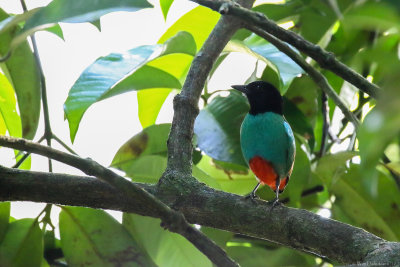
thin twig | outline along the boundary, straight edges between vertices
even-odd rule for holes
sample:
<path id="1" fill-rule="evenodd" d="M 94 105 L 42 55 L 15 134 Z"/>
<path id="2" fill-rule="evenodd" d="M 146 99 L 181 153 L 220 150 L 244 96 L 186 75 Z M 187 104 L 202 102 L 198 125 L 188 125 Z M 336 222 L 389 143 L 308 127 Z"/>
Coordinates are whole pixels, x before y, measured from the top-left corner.
<path id="1" fill-rule="evenodd" d="M 330 129 L 329 124 L 328 102 L 328 100 L 325 92 L 323 90 L 321 93 L 321 110 L 323 119 L 323 123 L 321 141 L 320 150 L 318 154 L 319 157 L 321 157 L 325 154 L 326 148 L 327 139 L 329 130 Z"/>
<path id="2" fill-rule="evenodd" d="M 51 159 L 56 160 L 76 168 L 90 176 L 94 176 L 110 184 L 124 194 L 128 201 L 135 201 L 145 206 L 159 216 L 164 226 L 171 231 L 180 234 L 190 241 L 214 263 L 218 266 L 237 266 L 237 264 L 227 256 L 226 252 L 219 247 L 215 243 L 202 233 L 190 225 L 186 220 L 183 214 L 170 208 L 154 196 L 138 186 L 107 168 L 90 159 L 85 159 L 52 148 L 48 146 L 44 146 L 21 138 L 15 138 L 4 136 L 0 136 L 0 145 L 6 147 L 17 149 L 44 156 Z"/>
<path id="3" fill-rule="evenodd" d="M 365 78 L 335 58 L 334 54 L 323 49 L 319 46 L 312 43 L 292 31 L 286 30 L 279 26 L 273 21 L 268 19 L 263 13 L 252 11 L 242 7 L 231 1 L 227 0 L 190 0 L 204 6 L 208 7 L 224 15 L 231 15 L 238 18 L 243 21 L 247 22 L 248 25 L 252 25 L 251 29 L 258 28 L 292 45 L 315 60 L 321 67 L 331 71 L 372 97 L 376 98 L 380 92 L 380 88 L 376 85 L 370 82 Z"/>

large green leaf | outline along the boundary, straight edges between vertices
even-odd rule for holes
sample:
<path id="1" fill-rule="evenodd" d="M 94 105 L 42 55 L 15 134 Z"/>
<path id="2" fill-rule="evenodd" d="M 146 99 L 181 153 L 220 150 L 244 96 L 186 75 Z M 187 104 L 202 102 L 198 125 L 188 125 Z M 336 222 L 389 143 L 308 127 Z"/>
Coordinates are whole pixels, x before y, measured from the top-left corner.
<path id="1" fill-rule="evenodd" d="M 111 166 L 122 169 L 128 168 L 134 161 L 141 157 L 148 155 L 157 155 L 166 156 L 167 150 L 167 141 L 169 133 L 171 126 L 170 124 L 161 124 L 159 125 L 153 125 L 145 129 L 131 138 L 124 144 L 121 147 L 117 152 L 112 161 Z"/>
<path id="2" fill-rule="evenodd" d="M 17 111 L 16 105 L 16 101 L 13 88 L 4 75 L 0 73 L 0 116 L 6 127 L 10 135 L 10 136 L 21 137 L 22 132 L 21 127 L 21 121 Z"/>
<path id="3" fill-rule="evenodd" d="M 138 91 L 137 95 L 138 107 L 138 116 L 141 124 L 143 128 L 145 128 L 154 124 L 155 124 L 157 118 L 160 110 L 163 104 L 170 93 L 173 89 L 161 89 L 157 88 L 155 89 L 150 89 Z"/>
<path id="4" fill-rule="evenodd" d="M 3 239 L 0 245 L 0 266 L 4 266 L 23 267 L 28 266 L 37 267 L 41 266 L 41 263 L 43 255 L 43 246 L 42 233 L 39 227 L 37 220 L 31 219 L 22 219 L 10 223 Z"/>
<path id="5" fill-rule="evenodd" d="M 281 22 L 280 21 L 284 22 L 290 19 L 294 19 L 294 16 L 298 15 L 300 10 L 304 9 L 304 3 L 300 0 L 294 0 L 290 1 L 285 1 L 281 4 L 269 3 L 262 4 L 255 7 L 252 9 L 255 11 L 264 13 L 268 18 L 277 22 Z"/>
<path id="6" fill-rule="evenodd" d="M 194 37 L 197 49 L 201 49 L 200 48 L 216 24 L 220 16 L 218 13 L 213 11 L 208 8 L 202 6 L 198 6 L 185 14 L 174 23 L 162 36 L 159 40 L 159 44 L 164 42 L 181 31 L 186 31 L 190 33 Z"/>
<path id="7" fill-rule="evenodd" d="M 400 132 L 400 92 L 397 85 L 399 81 L 397 73 L 387 74 L 384 90 L 381 95 L 375 108 L 368 113 L 358 131 L 359 146 L 363 176 L 367 177 L 372 176 L 376 173 L 375 167 L 379 160 L 382 156 L 385 149 L 392 140 L 397 137 Z M 388 65 L 394 67 L 393 70 L 397 69 L 398 65 Z M 386 69 L 388 73 L 392 70 Z"/>
<path id="8" fill-rule="evenodd" d="M 69 95 L 64 106 L 65 113 L 69 123 L 71 140 L 74 140 L 81 119 L 86 110 L 94 103 L 111 96 L 131 90 L 138 90 L 150 88 L 180 88 L 181 86 L 178 80 L 173 76 L 168 73 L 154 67 L 144 65 L 154 59 L 161 56 L 174 53 L 185 53 L 193 56 L 196 50 L 192 35 L 186 32 L 181 32 L 163 44 L 141 46 L 133 49 L 121 54 L 113 53 L 107 56 L 100 58 L 85 70 L 78 79 L 70 90 Z"/>
<path id="9" fill-rule="evenodd" d="M 200 113 L 196 119 L 194 127 L 194 131 L 197 137 L 197 142 L 200 149 L 213 158 L 222 161 L 234 163 L 246 166 L 245 162 L 242 155 L 240 145 L 240 136 L 239 132 L 240 126 L 249 107 L 245 98 L 239 93 L 232 90 L 227 98 L 219 96 L 212 100 Z"/>
<path id="10" fill-rule="evenodd" d="M 242 41 L 236 40 L 231 40 L 227 45 L 223 51 L 230 52 L 240 52 L 248 54 L 258 59 L 263 61 L 270 67 L 279 75 L 280 81 L 280 90 L 283 95 L 290 85 L 293 79 L 298 76 L 303 72 L 302 68 L 300 67 L 291 59 L 285 54 L 280 51 L 274 46 L 265 40 L 261 38 L 254 34 Z"/>
<path id="11" fill-rule="evenodd" d="M 167 267 L 183 266 L 188 267 L 192 266 L 194 267 L 201 266 L 203 267 L 212 266 L 211 262 L 197 249 L 188 241 L 180 235 L 166 231 L 160 227 L 160 220 L 158 219 L 131 214 L 124 213 L 123 218 L 123 223 L 124 225 L 135 239 L 144 247 L 156 264 L 160 266 Z"/>
<path id="12" fill-rule="evenodd" d="M 37 31 L 54 25 L 60 22 L 71 23 L 93 22 L 97 20 L 102 16 L 110 12 L 123 11 L 131 11 L 131 12 L 146 8 L 152 7 L 152 5 L 145 0 L 118 0 L 114 1 L 102 0 L 88 0 L 84 1 L 74 0 L 52 0 L 46 7 L 42 8 L 27 20 L 22 31 L 13 41 L 13 46 L 15 47 L 29 35 Z"/>
<path id="13" fill-rule="evenodd" d="M 247 244 L 242 246 L 238 245 L 232 246 L 227 246 L 227 253 L 243 267 L 275 266 L 314 266 L 315 262 L 314 258 L 310 256 L 302 254 L 287 248 L 272 249 L 268 249 L 256 246 L 248 246 Z"/>
<path id="14" fill-rule="evenodd" d="M 398 190 L 394 181 L 391 177 L 379 171 L 377 181 L 372 177 L 366 177 L 361 175 L 360 169 L 360 165 L 352 165 L 349 171 L 346 173 L 331 186 L 330 191 L 336 198 L 334 205 L 337 205 L 345 216 L 350 219 L 350 223 L 354 224 L 383 238 L 390 241 L 399 241 L 400 237 L 400 227 L 399 223 L 400 217 L 400 200 L 397 196 Z"/>
<path id="15" fill-rule="evenodd" d="M 13 51 L 10 58 L 5 62 L 0 63 L 0 67 L 13 87 L 17 96 L 22 126 L 22 135 L 24 138 L 31 139 L 35 136 L 39 120 L 40 110 L 40 79 L 36 63 L 28 42 L 25 41 Z M 15 33 L 18 29 L 17 25 L 10 28 L 6 31 L 0 34 L 0 54 L 4 56 L 9 50 L 9 44 Z M 7 13 L 0 9 L 0 19 L 4 19 L 8 17 Z M 21 136 L 20 133 L 14 136 Z"/>
<path id="16" fill-rule="evenodd" d="M 60 232 L 62 249 L 67 263 L 72 266 L 105 266 L 156 266 L 145 252 L 140 247 L 121 224 L 104 211 L 78 207 L 63 207 L 60 216 Z"/>
<path id="17" fill-rule="evenodd" d="M 347 169 L 346 163 L 355 156 L 358 154 L 356 152 L 348 151 L 341 152 L 334 154 L 328 154 L 319 159 L 315 172 L 318 176 L 329 188 L 331 184 L 336 182 L 343 174 Z"/>
<path id="18" fill-rule="evenodd" d="M 5 236 L 7 228 L 8 228 L 10 216 L 10 202 L 1 202 L 0 205 L 0 245 L 2 241 L 4 236 Z"/>

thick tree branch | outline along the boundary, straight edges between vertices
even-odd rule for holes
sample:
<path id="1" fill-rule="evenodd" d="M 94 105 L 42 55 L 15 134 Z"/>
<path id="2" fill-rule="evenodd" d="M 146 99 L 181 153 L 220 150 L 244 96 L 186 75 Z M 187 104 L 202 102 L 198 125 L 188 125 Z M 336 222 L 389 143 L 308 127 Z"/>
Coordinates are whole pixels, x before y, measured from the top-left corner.
<path id="1" fill-rule="evenodd" d="M 182 212 L 189 222 L 264 239 L 293 248 L 324 256 L 343 263 L 378 263 L 382 266 L 400 262 L 400 244 L 383 240 L 361 229 L 329 219 L 321 217 L 305 210 L 289 208 L 282 206 L 273 208 L 266 201 L 248 201 L 240 196 L 212 189 L 198 183 L 188 187 L 182 192 L 175 192 L 174 196 L 167 196 L 158 190 L 156 185 L 134 184 L 144 189 L 158 198 Z M 0 167 L 0 201 L 29 201 L 107 209 L 136 213 L 149 216 L 160 217 L 151 210 L 137 201 L 128 200 L 120 194 L 117 189 L 100 180 L 89 177 L 28 171 Z"/>
<path id="2" fill-rule="evenodd" d="M 242 26 L 242 22 L 232 17 L 227 17 L 223 16 L 219 21 L 205 42 L 203 46 L 194 59 L 192 63 L 181 92 L 174 99 L 174 115 L 170 135 L 168 141 L 168 165 L 166 173 L 171 172 L 183 174 L 187 176 L 191 176 L 191 167 L 193 146 L 192 148 L 193 127 L 195 119 L 199 111 L 198 106 L 199 99 L 205 83 L 215 61 L 218 57 L 227 43 L 236 31 Z M 236 2 L 247 8 L 252 6 L 254 0 L 239 0 Z"/>
<path id="3" fill-rule="evenodd" d="M 362 76 L 335 58 L 333 54 L 310 42 L 294 32 L 279 27 L 276 23 L 268 19 L 263 13 L 251 11 L 238 5 L 231 1 L 227 0 L 190 0 L 204 6 L 208 7 L 224 15 L 231 15 L 247 23 L 258 27 L 283 41 L 287 42 L 315 60 L 320 66 L 333 72 L 372 97 L 376 98 L 380 92 L 380 88 L 376 85 L 370 82 Z"/>
<path id="4" fill-rule="evenodd" d="M 215 243 L 202 233 L 188 224 L 182 213 L 175 211 L 161 201 L 153 195 L 121 176 L 90 159 L 84 159 L 74 155 L 69 154 L 23 139 L 0 136 L 0 145 L 3 146 L 41 155 L 51 159 L 56 160 L 74 167 L 80 170 L 90 176 L 94 176 L 106 182 L 118 190 L 120 195 L 121 191 L 125 201 L 130 203 L 135 202 L 139 205 L 146 207 L 150 212 L 162 220 L 162 224 L 169 230 L 182 235 L 190 241 L 214 263 L 218 266 L 238 266 L 235 262 L 227 256 L 226 252 L 219 247 Z"/>

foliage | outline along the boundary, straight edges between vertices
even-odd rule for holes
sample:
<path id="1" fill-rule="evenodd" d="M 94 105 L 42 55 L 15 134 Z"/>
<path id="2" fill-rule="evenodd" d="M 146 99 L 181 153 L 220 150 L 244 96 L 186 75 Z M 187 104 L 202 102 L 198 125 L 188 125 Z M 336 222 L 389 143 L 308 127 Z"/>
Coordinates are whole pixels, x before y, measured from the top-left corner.
<path id="1" fill-rule="evenodd" d="M 287 189 L 281 197 L 288 206 L 314 211 L 329 210 L 331 218 L 360 227 L 390 241 L 400 241 L 400 202 L 398 196 L 400 188 L 399 136 L 400 128 L 399 77 L 396 73 L 400 67 L 398 53 L 400 34 L 400 5 L 397 1 L 305 0 L 289 0 L 279 4 L 265 3 L 253 8 L 279 23 L 283 23 L 308 40 L 334 53 L 339 60 L 383 88 L 378 100 L 373 99 L 328 71 L 321 70 L 330 84 L 361 122 L 359 129 L 354 129 L 330 98 L 325 106 L 320 89 L 297 64 L 267 41 L 246 30 L 240 30 L 225 48 L 209 76 L 202 95 L 203 104 L 194 126 L 195 138 L 193 177 L 215 189 L 243 195 L 251 190 L 256 182 L 243 159 L 239 143 L 239 128 L 248 108 L 246 98 L 228 88 L 213 88 L 211 81 L 215 79 L 229 80 L 230 76 L 219 77 L 218 70 L 230 67 L 223 63 L 238 53 L 254 60 L 254 72 L 242 83 L 258 79 L 266 80 L 276 85 L 284 96 L 284 115 L 295 131 L 297 152 L 293 175 Z M 167 165 L 167 140 L 171 124 L 155 124 L 161 108 L 169 94 L 180 90 L 192 61 L 218 20 L 218 14 L 204 7 L 196 7 L 185 14 L 167 29 L 156 44 L 138 46 L 126 51 L 101 56 L 85 69 L 70 89 L 64 105 L 65 116 L 69 124 L 70 138 L 73 143 L 88 108 L 109 97 L 137 90 L 140 123 L 145 128 L 121 146 L 109 165 L 124 172 L 132 181 L 156 184 Z M 64 206 L 60 215 L 60 239 L 54 239 L 54 229 L 48 232 L 38 218 L 15 220 L 10 217 L 10 203 L 0 203 L 0 266 L 46 266 L 57 261 L 65 261 L 71 266 L 184 266 L 212 266 L 211 262 L 183 237 L 163 230 L 156 219 L 125 213 L 121 224 L 103 211 Z M 160 13 L 166 19 L 170 8 L 174 8 L 172 0 L 162 0 L 154 7 L 145 0 L 125 1 L 98 1 L 52 0 L 49 5 L 15 16 L 0 9 L 0 56 L 4 57 L 11 50 L 11 57 L 0 64 L 0 134 L 34 139 L 38 127 L 40 112 L 40 70 L 27 40 L 28 35 L 41 30 L 52 31 L 62 37 L 64 33 L 58 23 L 97 23 L 100 17 L 110 12 L 123 11 L 135 12 L 144 8 L 160 8 Z M 202 227 L 202 231 L 226 250 L 230 256 L 244 266 L 260 266 L 267 257 L 272 265 L 313 266 L 321 259 L 262 241 Z M 273 192 L 263 187 L 258 193 L 261 199 L 273 199 Z M 43 258 L 52 250 L 63 251 L 59 258 Z M 328 132 L 322 126 L 327 123 L 330 127 Z M 327 112 L 326 122 L 323 114 L 324 108 Z M 47 243 L 49 235 L 53 237 L 52 242 Z"/>

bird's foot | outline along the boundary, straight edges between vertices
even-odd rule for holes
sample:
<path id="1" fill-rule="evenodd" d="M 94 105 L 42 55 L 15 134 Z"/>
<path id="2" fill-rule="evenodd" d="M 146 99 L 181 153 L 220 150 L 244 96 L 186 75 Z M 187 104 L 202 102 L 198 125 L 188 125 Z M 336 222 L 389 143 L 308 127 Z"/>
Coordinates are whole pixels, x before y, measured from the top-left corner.
<path id="1" fill-rule="evenodd" d="M 275 199 L 270 202 L 272 202 L 271 209 L 272 209 L 278 206 L 282 205 L 282 204 L 279 200 L 279 198 L 275 198 Z"/>
<path id="2" fill-rule="evenodd" d="M 244 197 L 246 200 L 249 199 L 252 201 L 253 201 L 259 198 L 256 194 L 253 193 L 255 192 L 252 192 L 244 196 Z"/>

